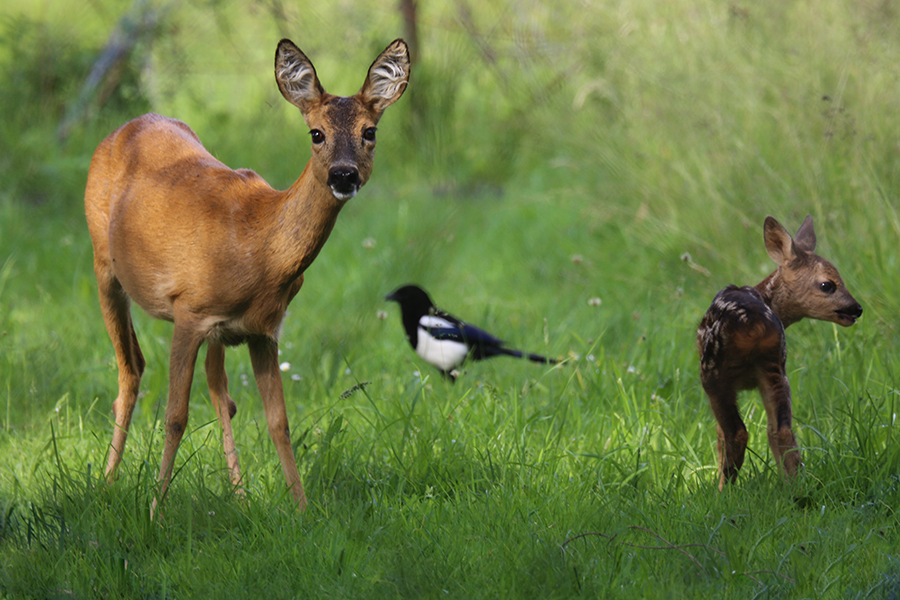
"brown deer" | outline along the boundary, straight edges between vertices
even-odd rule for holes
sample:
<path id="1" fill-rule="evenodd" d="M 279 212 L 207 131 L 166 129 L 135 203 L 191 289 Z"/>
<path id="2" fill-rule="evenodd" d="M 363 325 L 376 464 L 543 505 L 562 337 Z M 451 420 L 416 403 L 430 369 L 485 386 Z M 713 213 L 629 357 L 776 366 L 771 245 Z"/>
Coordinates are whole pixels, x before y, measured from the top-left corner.
<path id="1" fill-rule="evenodd" d="M 764 225 L 764 240 L 769 255 L 779 267 L 755 287 L 728 286 L 717 294 L 699 326 L 697 334 L 701 380 L 717 422 L 719 489 L 735 481 L 743 463 L 748 435 L 737 406 L 737 391 L 758 388 L 762 397 L 768 421 L 767 432 L 770 447 L 777 463 L 789 477 L 796 476 L 801 460 L 792 428 L 791 392 L 785 370 L 786 358 L 785 328 L 805 317 L 834 322 L 843 326 L 853 325 L 862 313 L 862 308 L 847 290 L 837 270 L 831 263 L 814 253 L 816 239 L 811 216 L 807 216 L 794 238 L 773 217 L 767 216 Z"/>
<path id="2" fill-rule="evenodd" d="M 402 95 L 408 83 L 410 68 L 407 44 L 398 38 L 375 59 L 358 94 L 345 98 L 325 93 L 311 61 L 290 40 L 281 40 L 275 54 L 275 77 L 283 97 L 300 110 L 310 130 L 313 154 L 299 178 L 287 191 L 276 191 L 251 169 L 232 170 L 210 155 L 187 124 L 151 113 L 124 124 L 101 143 L 92 158 L 85 194 L 86 215 L 94 249 L 94 265 L 103 317 L 117 356 L 119 393 L 112 406 L 116 422 L 105 474 L 112 482 L 122 455 L 145 364 L 130 316 L 130 300 L 152 316 L 174 322 L 163 454 L 159 474 L 159 499 L 164 498 L 171 477 L 175 455 L 187 424 L 190 389 L 199 346 L 205 341 L 208 345 L 205 365 L 211 400 L 222 428 L 224 449 L 233 484 L 240 492 L 241 474 L 230 423 L 237 407 L 228 393 L 223 348 L 246 342 L 271 435 L 293 498 L 302 511 L 307 501 L 293 454 L 278 361 L 278 336 L 288 304 L 301 288 L 305 272 L 325 243 L 345 202 L 354 196 L 372 174 L 376 126 L 384 110 Z"/>

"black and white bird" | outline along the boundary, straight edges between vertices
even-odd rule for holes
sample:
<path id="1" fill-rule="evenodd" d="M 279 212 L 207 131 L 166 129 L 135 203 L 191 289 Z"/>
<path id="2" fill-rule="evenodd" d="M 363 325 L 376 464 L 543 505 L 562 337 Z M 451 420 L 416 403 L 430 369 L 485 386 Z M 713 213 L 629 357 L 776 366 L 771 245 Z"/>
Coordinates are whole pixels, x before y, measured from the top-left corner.
<path id="1" fill-rule="evenodd" d="M 479 360 L 501 355 L 526 358 L 534 362 L 556 364 L 557 360 L 504 347 L 504 342 L 483 330 L 460 320 L 436 307 L 426 292 L 416 285 L 405 285 L 386 296 L 385 300 L 396 301 L 400 306 L 401 318 L 407 339 L 419 357 L 436 368 L 453 382 L 458 374 L 457 369 L 469 358 Z"/>

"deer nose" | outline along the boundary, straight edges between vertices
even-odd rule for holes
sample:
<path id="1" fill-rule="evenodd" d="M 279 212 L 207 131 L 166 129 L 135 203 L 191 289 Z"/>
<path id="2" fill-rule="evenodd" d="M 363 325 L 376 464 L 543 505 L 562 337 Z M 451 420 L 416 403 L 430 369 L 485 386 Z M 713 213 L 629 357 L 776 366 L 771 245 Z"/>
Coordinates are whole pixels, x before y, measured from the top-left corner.
<path id="1" fill-rule="evenodd" d="M 360 186 L 360 179 L 358 170 L 354 167 L 346 166 L 333 167 L 329 170 L 328 183 L 334 194 L 340 199 L 347 199 L 353 196 L 358 190 Z"/>
<path id="2" fill-rule="evenodd" d="M 854 324 L 861 316 L 863 312 L 863 307 L 858 303 L 854 303 L 836 311 L 839 318 L 838 323 L 844 326 L 848 326 Z"/>

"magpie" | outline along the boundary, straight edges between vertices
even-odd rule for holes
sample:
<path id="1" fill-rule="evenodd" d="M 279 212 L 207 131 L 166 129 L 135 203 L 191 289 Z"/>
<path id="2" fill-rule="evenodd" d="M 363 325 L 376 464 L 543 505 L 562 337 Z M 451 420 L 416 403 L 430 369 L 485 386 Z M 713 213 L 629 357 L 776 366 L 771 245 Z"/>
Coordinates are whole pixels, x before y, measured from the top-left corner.
<path id="1" fill-rule="evenodd" d="M 470 356 L 472 360 L 480 360 L 500 355 L 526 358 L 538 363 L 557 364 L 558 360 L 505 347 L 504 342 L 483 330 L 460 320 L 436 307 L 427 293 L 417 285 L 405 285 L 387 295 L 384 300 L 397 302 L 400 306 L 402 323 L 408 340 L 415 351 L 423 360 L 437 368 L 442 374 L 453 382 L 458 374 L 457 370 Z"/>

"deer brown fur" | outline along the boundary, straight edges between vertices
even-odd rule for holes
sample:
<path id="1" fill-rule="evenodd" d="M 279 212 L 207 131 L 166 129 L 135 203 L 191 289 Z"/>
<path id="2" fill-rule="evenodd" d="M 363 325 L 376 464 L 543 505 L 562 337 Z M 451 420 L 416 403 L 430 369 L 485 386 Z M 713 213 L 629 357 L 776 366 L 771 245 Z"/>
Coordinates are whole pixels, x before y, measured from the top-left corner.
<path id="1" fill-rule="evenodd" d="M 764 220 L 764 240 L 769 255 L 779 265 L 775 271 L 754 287 L 728 286 L 717 294 L 699 326 L 697 334 L 701 380 L 717 422 L 719 490 L 727 483 L 734 482 L 743 463 L 748 439 L 747 431 L 738 409 L 737 396 L 739 391 L 756 388 L 760 391 L 768 420 L 767 431 L 769 444 L 776 462 L 788 477 L 795 476 L 802 461 L 792 427 L 791 390 L 785 371 L 786 355 L 785 328 L 805 317 L 834 322 L 843 326 L 853 325 L 862 313 L 862 308 L 847 290 L 836 268 L 828 261 L 815 254 L 816 238 L 811 217 L 807 216 L 794 238 L 770 215 Z"/>
<path id="2" fill-rule="evenodd" d="M 186 428 L 190 388 L 199 347 L 207 342 L 206 370 L 211 399 L 223 431 L 223 444 L 233 484 L 240 490 L 241 474 L 230 422 L 237 408 L 228 393 L 223 347 L 247 342 L 269 429 L 295 502 L 302 510 L 307 502 L 293 453 L 278 362 L 278 335 L 288 305 L 303 284 L 303 274 L 324 245 L 345 202 L 365 184 L 372 171 L 376 126 L 384 110 L 402 95 L 410 77 L 407 45 L 398 38 L 375 59 L 358 94 L 342 98 L 325 92 L 309 59 L 289 40 L 281 40 L 275 53 L 275 77 L 283 97 L 300 109 L 312 136 L 312 156 L 299 178 L 287 191 L 276 191 L 251 169 L 232 170 L 213 157 L 185 123 L 150 113 L 125 124 L 100 143 L 92 160 L 85 193 L 86 214 L 94 251 L 94 264 L 103 316 L 115 350 L 119 373 L 119 393 L 113 405 L 116 423 L 105 473 L 111 482 L 120 461 L 145 365 L 129 312 L 131 300 L 152 316 L 174 322 L 164 446 L 159 475 L 159 499 L 165 496 L 179 443 Z"/>

